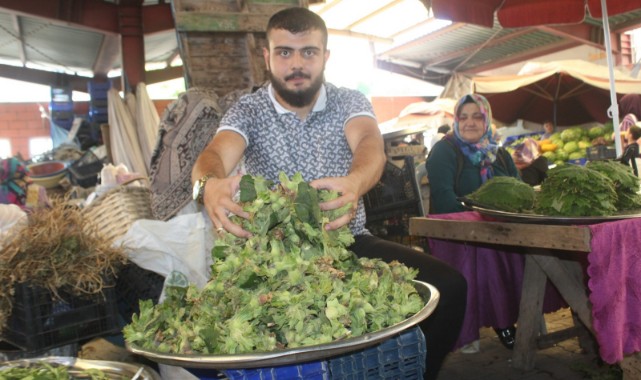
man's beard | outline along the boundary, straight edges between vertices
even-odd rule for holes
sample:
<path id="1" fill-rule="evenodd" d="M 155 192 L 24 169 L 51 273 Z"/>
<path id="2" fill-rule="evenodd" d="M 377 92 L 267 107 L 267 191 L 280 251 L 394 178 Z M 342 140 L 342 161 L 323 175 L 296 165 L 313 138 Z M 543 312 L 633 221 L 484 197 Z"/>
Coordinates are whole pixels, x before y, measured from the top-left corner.
<path id="1" fill-rule="evenodd" d="M 270 70 L 269 73 L 269 77 L 272 85 L 275 91 L 285 102 L 293 107 L 299 108 L 310 105 L 314 100 L 317 93 L 321 87 L 324 81 L 324 76 L 320 75 L 313 81 L 311 83 L 309 88 L 301 90 L 291 90 L 287 89 L 285 83 L 274 76 Z M 286 77 L 285 76 L 285 81 L 297 77 L 310 78 L 310 76 L 301 72 L 296 72 Z"/>

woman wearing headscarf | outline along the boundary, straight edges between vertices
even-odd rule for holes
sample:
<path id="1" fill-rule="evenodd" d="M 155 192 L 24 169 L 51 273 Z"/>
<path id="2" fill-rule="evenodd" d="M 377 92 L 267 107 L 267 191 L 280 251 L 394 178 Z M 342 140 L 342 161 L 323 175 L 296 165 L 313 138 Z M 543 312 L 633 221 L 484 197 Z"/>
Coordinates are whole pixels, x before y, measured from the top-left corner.
<path id="1" fill-rule="evenodd" d="M 453 126 L 453 133 L 446 136 L 434 146 L 427 161 L 427 170 L 430 187 L 431 204 L 432 209 L 430 213 L 448 213 L 466 210 L 456 198 L 472 193 L 489 179 L 495 176 L 506 176 L 519 177 L 518 171 L 510 155 L 496 144 L 491 126 L 492 120 L 491 110 L 487 99 L 481 95 L 475 94 L 469 94 L 460 99 L 455 108 L 455 118 Z"/>
<path id="2" fill-rule="evenodd" d="M 497 145 L 493 137 L 491 108 L 486 98 L 477 94 L 469 94 L 460 99 L 455 107 L 455 116 L 452 134 L 447 135 L 435 145 L 427 161 L 427 172 L 430 185 L 430 214 L 450 213 L 466 210 L 456 198 L 472 193 L 488 180 L 496 176 L 506 176 L 519 177 L 518 171 L 509 153 Z M 515 279 L 510 273 L 510 268 L 518 268 L 522 271 L 524 260 L 522 255 L 499 252 L 495 255 L 478 255 L 474 252 L 464 252 L 453 254 L 432 249 L 432 254 L 446 261 L 461 271 L 471 285 L 470 290 L 476 289 L 480 293 L 468 292 L 468 310 L 475 310 L 481 307 L 491 308 L 496 306 L 491 304 L 481 305 L 479 299 L 494 293 L 493 287 L 501 287 L 500 291 L 505 291 L 513 293 L 505 299 L 514 299 Z M 511 319 L 494 328 L 503 345 L 511 349 L 515 341 L 515 324 L 519 304 L 498 306 L 514 308 Z M 492 309 L 479 312 L 480 325 L 494 318 Z M 475 342 L 461 342 L 472 346 L 463 347 L 464 352 L 475 352 Z"/>
<path id="3" fill-rule="evenodd" d="M 467 211 L 456 198 L 473 192 L 488 180 L 496 176 L 506 176 L 519 177 L 519 173 L 509 153 L 495 143 L 491 129 L 492 113 L 487 99 L 477 94 L 469 94 L 460 99 L 455 108 L 453 131 L 435 145 L 427 161 L 427 171 L 430 187 L 430 214 L 458 213 L 433 217 L 460 220 L 477 220 L 475 216 L 457 212 Z M 461 272 L 468 283 L 466 314 L 456 347 L 463 352 L 478 352 L 479 329 L 483 327 L 493 326 L 504 347 L 513 348 L 515 341 L 515 325 L 518 316 L 525 260 L 525 256 L 520 253 L 499 250 L 489 247 L 470 244 L 455 244 L 446 240 L 429 239 L 430 254 L 446 262 Z M 547 287 L 543 307 L 544 312 L 554 311 L 565 305 L 553 287 Z"/>
<path id="4" fill-rule="evenodd" d="M 619 114 L 621 117 L 621 121 L 619 125 L 620 135 L 622 145 L 624 148 L 627 144 L 626 135 L 631 126 L 637 125 L 637 124 L 641 118 L 641 95 L 637 94 L 625 94 L 620 100 L 618 104 L 619 106 Z"/>

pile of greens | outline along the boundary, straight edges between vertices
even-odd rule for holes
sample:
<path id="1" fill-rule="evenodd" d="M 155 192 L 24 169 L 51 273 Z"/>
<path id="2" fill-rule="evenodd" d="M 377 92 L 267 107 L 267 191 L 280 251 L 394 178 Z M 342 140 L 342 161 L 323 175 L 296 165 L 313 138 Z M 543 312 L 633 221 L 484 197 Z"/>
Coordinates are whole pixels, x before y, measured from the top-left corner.
<path id="1" fill-rule="evenodd" d="M 562 216 L 606 216 L 614 214 L 617 210 L 616 206 L 618 198 L 614 182 L 607 176 L 598 171 L 578 165 L 565 165 L 556 167 L 548 171 L 548 175 L 541 185 L 541 189 L 536 198 L 535 211 L 541 215 Z"/>
<path id="2" fill-rule="evenodd" d="M 590 169 L 595 170 L 605 175 L 613 181 L 616 191 L 618 197 L 616 207 L 618 211 L 635 210 L 641 208 L 641 195 L 638 194 L 640 187 L 639 178 L 635 176 L 630 166 L 624 165 L 617 161 L 606 160 L 600 161 L 592 161 L 587 163 L 586 167 Z"/>
<path id="3" fill-rule="evenodd" d="M 395 261 L 389 264 L 377 259 L 358 258 L 346 248 L 355 240 L 346 226 L 334 231 L 324 230 L 325 224 L 350 210 L 351 204 L 333 211 L 321 211 L 318 203 L 338 197 L 336 193 L 312 188 L 297 174 L 290 179 L 282 172 L 277 187 L 260 177 L 244 176 L 241 182 L 240 203 L 251 216 L 246 220 L 233 215 L 232 220 L 253 234 L 248 240 L 228 234 L 217 240 L 212 251 L 214 262 L 211 269 L 211 279 L 201 291 L 194 286 L 166 288 L 166 301 L 155 306 L 149 301 L 141 301 L 140 311 L 123 330 L 126 342 L 143 348 L 166 353 L 227 354 L 268 351 L 325 343 L 378 330 L 401 321 L 418 312 L 425 304 L 411 282 L 418 272 Z"/>
<path id="4" fill-rule="evenodd" d="M 0 369 L 0 380 L 72 380 L 76 379 L 95 380 L 106 380 L 115 378 L 98 369 L 91 369 L 81 370 L 71 369 L 62 365 L 50 364 L 43 362 L 36 365 L 32 365 L 27 367 L 12 367 Z M 118 377 L 125 380 L 125 377 Z"/>
<path id="5" fill-rule="evenodd" d="M 467 196 L 470 200 L 474 201 L 480 205 L 493 209 L 509 212 L 531 212 L 534 206 L 535 200 L 535 191 L 531 186 L 516 178 L 505 176 L 498 176 L 490 179 L 475 191 Z"/>

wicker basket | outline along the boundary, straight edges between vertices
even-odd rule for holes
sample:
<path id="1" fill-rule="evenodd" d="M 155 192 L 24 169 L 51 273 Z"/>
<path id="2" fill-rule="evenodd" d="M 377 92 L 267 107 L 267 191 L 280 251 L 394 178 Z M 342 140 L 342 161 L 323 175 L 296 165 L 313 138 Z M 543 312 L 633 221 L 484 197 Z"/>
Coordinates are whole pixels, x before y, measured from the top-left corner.
<path id="1" fill-rule="evenodd" d="M 134 221 L 141 219 L 153 219 L 150 203 L 151 195 L 147 182 L 144 186 L 127 186 L 132 182 L 144 180 L 146 182 L 146 178 L 135 178 L 109 191 L 95 200 L 83 211 L 87 222 L 87 230 L 99 230 L 106 238 L 112 241 L 124 235 L 129 229 Z"/>

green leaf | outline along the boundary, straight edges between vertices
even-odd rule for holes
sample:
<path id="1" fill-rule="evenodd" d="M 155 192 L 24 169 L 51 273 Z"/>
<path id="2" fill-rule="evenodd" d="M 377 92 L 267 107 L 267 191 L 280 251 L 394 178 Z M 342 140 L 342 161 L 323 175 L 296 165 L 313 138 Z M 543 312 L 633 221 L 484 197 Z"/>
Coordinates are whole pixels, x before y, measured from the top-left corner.
<path id="1" fill-rule="evenodd" d="M 250 175 L 245 175 L 241 178 L 240 185 L 240 202 L 250 202 L 256 199 L 257 195 L 254 183 L 254 178 Z"/>
<path id="2" fill-rule="evenodd" d="M 299 219 L 304 222 L 308 223 L 312 226 L 316 226 L 320 223 L 321 217 L 321 212 L 318 203 L 318 191 L 305 182 L 298 183 L 298 191 L 295 200 L 295 211 Z"/>

